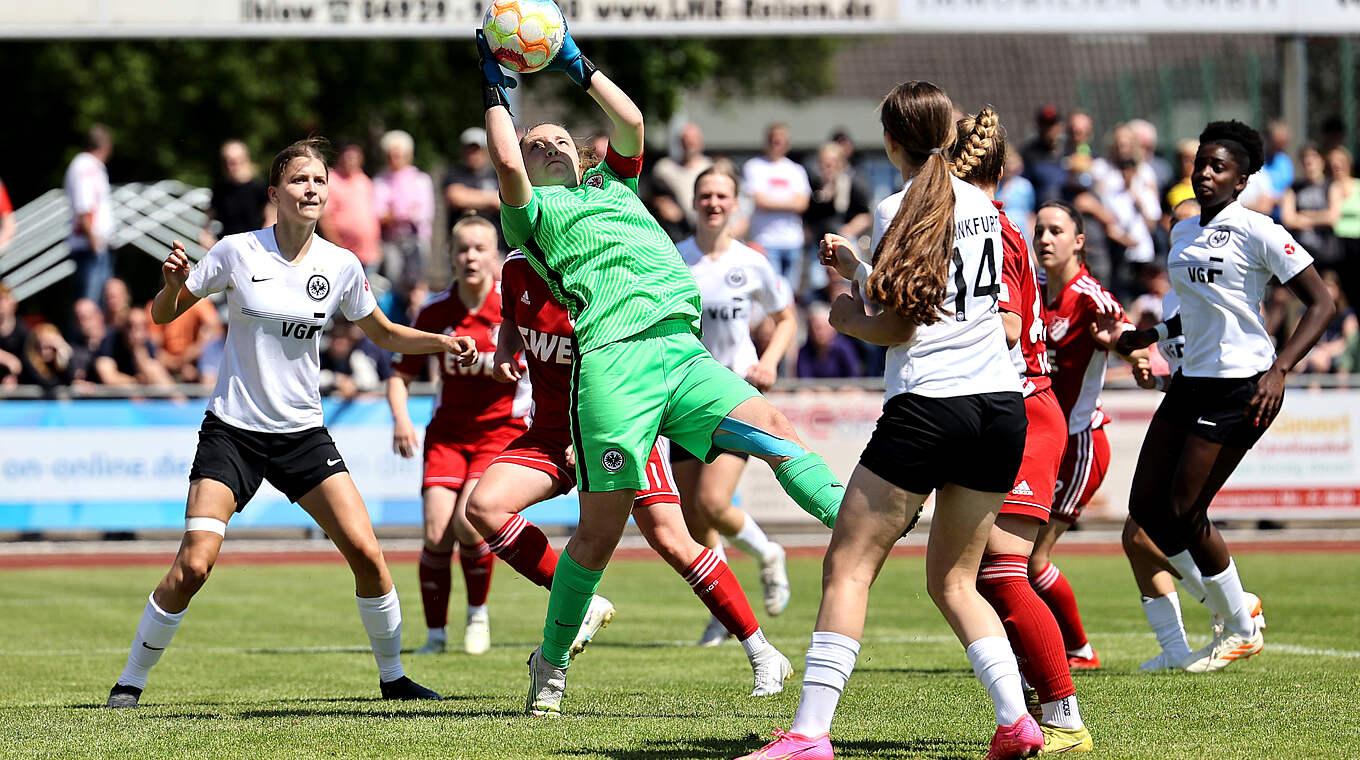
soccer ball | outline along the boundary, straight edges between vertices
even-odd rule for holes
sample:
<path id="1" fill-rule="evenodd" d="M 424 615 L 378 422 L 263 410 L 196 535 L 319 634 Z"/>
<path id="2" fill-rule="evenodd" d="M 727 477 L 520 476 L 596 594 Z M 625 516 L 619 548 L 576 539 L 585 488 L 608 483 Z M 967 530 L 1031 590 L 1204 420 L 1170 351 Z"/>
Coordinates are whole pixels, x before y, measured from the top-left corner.
<path id="1" fill-rule="evenodd" d="M 561 11 L 553 0 L 493 0 L 483 18 L 482 28 L 491 52 L 499 64 L 509 70 L 521 73 L 531 73 L 543 69 L 558 54 L 564 39 L 566 26 Z"/>

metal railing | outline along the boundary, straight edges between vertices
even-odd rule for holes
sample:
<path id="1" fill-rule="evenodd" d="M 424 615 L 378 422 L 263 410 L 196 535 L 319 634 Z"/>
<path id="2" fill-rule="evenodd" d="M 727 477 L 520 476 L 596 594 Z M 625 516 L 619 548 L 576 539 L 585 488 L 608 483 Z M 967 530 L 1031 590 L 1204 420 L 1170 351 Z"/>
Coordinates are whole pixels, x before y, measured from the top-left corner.
<path id="1" fill-rule="evenodd" d="M 206 210 L 211 200 L 211 190 L 172 180 L 164 180 L 152 183 L 130 183 L 113 187 L 112 196 L 115 231 L 109 242 L 111 251 L 131 246 L 159 260 L 164 258 L 173 239 L 183 240 L 189 257 L 199 260 L 205 252 L 198 242 L 199 231 L 207 224 Z M 20 301 L 57 283 L 75 271 L 66 241 L 73 225 L 70 205 L 62 190 L 52 189 L 15 211 L 16 235 L 0 257 L 0 279 Z"/>

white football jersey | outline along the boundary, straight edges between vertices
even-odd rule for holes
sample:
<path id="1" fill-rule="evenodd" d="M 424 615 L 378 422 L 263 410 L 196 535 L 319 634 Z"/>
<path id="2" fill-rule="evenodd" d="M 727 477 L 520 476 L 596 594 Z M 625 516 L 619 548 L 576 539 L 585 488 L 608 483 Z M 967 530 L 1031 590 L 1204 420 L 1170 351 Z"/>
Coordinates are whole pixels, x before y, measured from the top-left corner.
<path id="1" fill-rule="evenodd" d="M 991 200 L 978 188 L 951 176 L 955 197 L 955 228 L 953 257 L 948 272 L 945 302 L 940 306 L 941 322 L 917 327 L 911 341 L 888 348 L 885 372 L 886 398 L 907 392 L 929 397 L 951 397 L 994 392 L 1021 391 L 1021 383 L 1011 359 L 997 305 L 1002 285 L 1003 252 L 999 214 Z M 896 215 L 906 193 L 906 188 L 880 202 L 875 211 L 871 250 L 875 250 Z"/>
<path id="2" fill-rule="evenodd" d="M 783 310 L 791 303 L 792 297 L 790 289 L 784 278 L 775 272 L 768 259 L 761 253 L 734 240 L 726 251 L 715 257 L 706 257 L 700 250 L 694 237 L 680 242 L 677 247 L 684 261 L 690 268 L 699 288 L 702 302 L 702 343 L 718 361 L 744 378 L 760 358 L 751 338 L 751 324 L 766 315 Z"/>
<path id="3" fill-rule="evenodd" d="M 1157 351 L 1167 362 L 1171 377 L 1180 370 L 1184 356 L 1185 344 L 1185 338 L 1183 334 L 1157 342 Z M 1180 310 L 1180 302 L 1175 290 L 1171 289 L 1162 297 L 1162 307 L 1163 321 L 1167 320 L 1178 314 Z"/>
<path id="4" fill-rule="evenodd" d="M 185 286 L 198 298 L 226 290 L 229 313 L 226 346 L 217 381 L 207 409 L 230 425 L 254 431 L 277 433 L 294 432 L 323 425 L 319 386 L 319 345 L 324 325 L 338 311 L 352 322 L 368 315 L 377 307 L 361 265 L 353 253 L 314 235 L 306 255 L 291 263 L 280 255 L 272 227 L 223 237 L 193 268 Z"/>
<path id="5" fill-rule="evenodd" d="M 1186 342 L 1181 372 L 1188 377 L 1248 378 L 1271 367 L 1276 355 L 1261 312 L 1261 300 L 1271 275 L 1286 283 L 1314 262 L 1312 258 L 1282 226 L 1234 201 L 1218 213 L 1208 226 L 1200 226 L 1199 216 L 1184 220 L 1173 226 L 1168 264 L 1169 277 L 1181 303 L 1180 313 Z"/>

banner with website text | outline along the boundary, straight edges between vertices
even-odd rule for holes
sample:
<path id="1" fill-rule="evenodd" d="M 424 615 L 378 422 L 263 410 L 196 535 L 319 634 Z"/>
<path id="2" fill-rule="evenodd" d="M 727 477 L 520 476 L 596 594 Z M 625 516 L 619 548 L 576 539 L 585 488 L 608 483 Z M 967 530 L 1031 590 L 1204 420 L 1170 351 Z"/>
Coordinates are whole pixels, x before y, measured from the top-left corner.
<path id="1" fill-rule="evenodd" d="M 1360 32 L 1360 0 L 563 0 L 559 3 L 577 36 L 855 35 L 924 32 L 977 33 L 1187 33 L 1344 34 Z M 290 37 L 467 37 L 479 23 L 488 0 L 224 0 L 189 2 L 182 0 L 62 0 L 58 2 L 0 2 L 0 37 Z"/>
<path id="2" fill-rule="evenodd" d="M 8 401 L 0 405 L 0 531 L 94 530 L 119 531 L 178 529 L 182 526 L 185 494 L 204 402 L 89 400 L 69 402 Z M 1242 463 L 1214 504 L 1213 516 L 1275 520 L 1360 516 L 1360 391 L 1290 389 L 1280 418 Z M 390 414 L 382 399 L 364 399 L 353 402 L 324 402 L 327 424 L 377 525 L 416 526 L 421 522 L 421 459 L 404 459 L 392 452 Z M 822 454 L 838 477 L 848 480 L 879 416 L 883 396 L 875 391 L 775 392 L 769 398 L 786 413 L 808 445 Z M 1108 428 L 1112 452 L 1110 471 L 1086 514 L 1097 519 L 1122 519 L 1143 434 L 1161 396 L 1153 392 L 1118 391 L 1105 394 L 1105 408 L 1114 420 Z M 747 469 L 738 492 L 738 502 L 762 522 L 816 525 L 784 495 L 767 466 L 754 461 Z M 232 520 L 232 527 L 311 527 L 311 518 L 266 483 L 245 510 Z M 578 506 L 574 493 L 535 507 L 527 518 L 553 525 L 575 525 Z M 410 400 L 412 420 L 428 420 L 432 399 L 420 396 Z"/>

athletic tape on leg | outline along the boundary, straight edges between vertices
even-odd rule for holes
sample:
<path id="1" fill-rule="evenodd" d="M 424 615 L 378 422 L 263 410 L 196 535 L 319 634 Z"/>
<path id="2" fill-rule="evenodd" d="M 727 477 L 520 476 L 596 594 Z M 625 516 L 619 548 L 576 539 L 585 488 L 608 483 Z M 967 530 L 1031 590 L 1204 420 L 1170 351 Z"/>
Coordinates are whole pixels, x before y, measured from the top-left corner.
<path id="1" fill-rule="evenodd" d="M 203 531 L 215 533 L 220 536 L 224 537 L 227 523 L 219 519 L 206 517 L 188 517 L 185 522 L 185 532 L 196 531 Z"/>
<path id="2" fill-rule="evenodd" d="M 805 449 L 793 442 L 770 434 L 760 429 L 726 416 L 714 431 L 713 442 L 718 447 L 732 451 L 738 451 L 759 456 L 771 456 L 795 458 L 807 453 Z"/>

